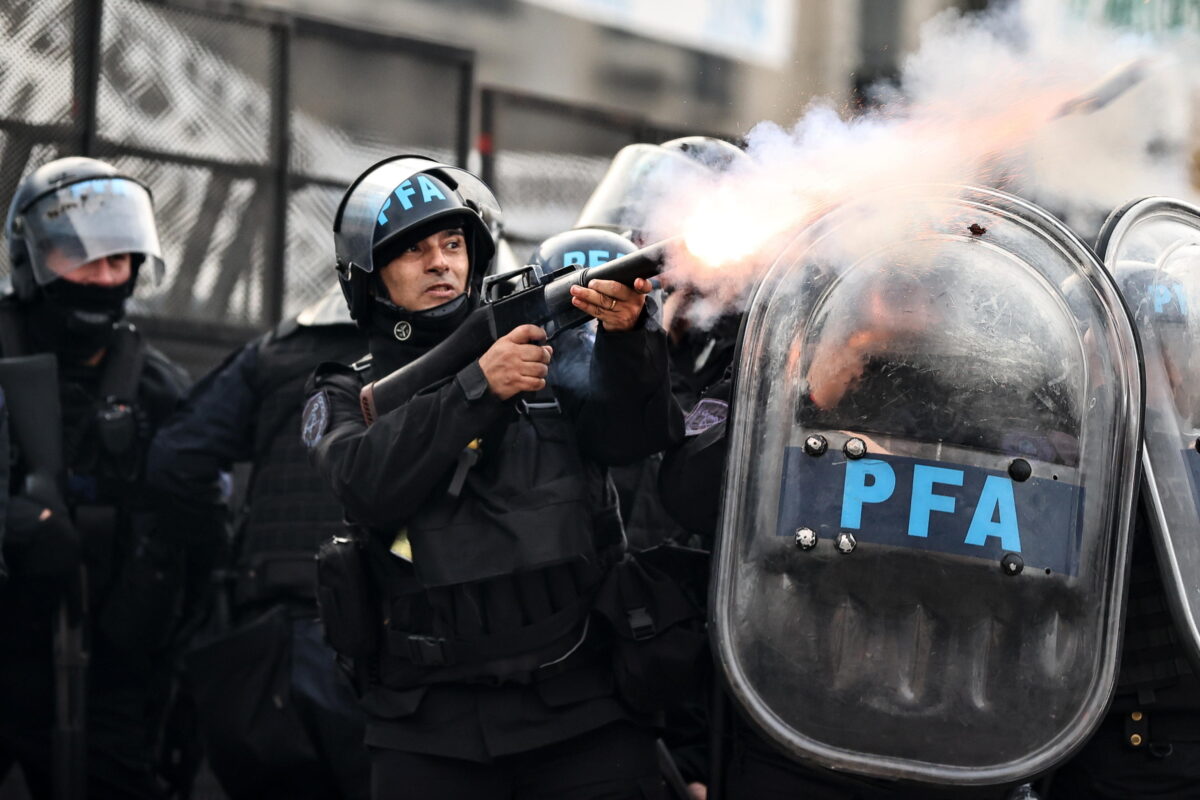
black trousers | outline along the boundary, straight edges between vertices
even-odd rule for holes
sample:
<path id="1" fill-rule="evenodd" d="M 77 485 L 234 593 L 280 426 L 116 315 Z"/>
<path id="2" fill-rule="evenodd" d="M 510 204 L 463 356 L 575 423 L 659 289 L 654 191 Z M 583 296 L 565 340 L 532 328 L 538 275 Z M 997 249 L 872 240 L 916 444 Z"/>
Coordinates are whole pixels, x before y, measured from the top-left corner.
<path id="1" fill-rule="evenodd" d="M 264 797 L 286 797 L 290 800 L 367 800 L 370 766 L 364 741 L 364 717 L 351 688 L 334 661 L 333 651 L 323 642 L 319 622 L 308 618 L 292 619 L 287 607 L 278 606 L 227 635 L 187 654 L 187 669 L 211 766 L 227 795 L 235 800 L 257 800 Z"/>
<path id="2" fill-rule="evenodd" d="M 117 671 L 117 666 L 103 658 L 94 660 L 87 700 L 87 722 L 86 789 L 89 800 L 126 799 L 151 800 L 165 796 L 165 789 L 156 777 L 154 748 L 160 696 L 154 677 L 140 670 L 127 678 L 108 674 Z M 0 785 L 14 764 L 20 765 L 32 797 L 47 800 L 52 797 L 52 735 L 54 702 L 53 673 L 48 659 L 0 657 Z"/>
<path id="3" fill-rule="evenodd" d="M 377 800 L 400 800 L 405 797 L 432 800 L 660 800 L 666 797 L 657 765 L 652 731 L 621 721 L 547 747 L 523 753 L 499 757 L 487 763 L 372 747 L 372 799 Z"/>

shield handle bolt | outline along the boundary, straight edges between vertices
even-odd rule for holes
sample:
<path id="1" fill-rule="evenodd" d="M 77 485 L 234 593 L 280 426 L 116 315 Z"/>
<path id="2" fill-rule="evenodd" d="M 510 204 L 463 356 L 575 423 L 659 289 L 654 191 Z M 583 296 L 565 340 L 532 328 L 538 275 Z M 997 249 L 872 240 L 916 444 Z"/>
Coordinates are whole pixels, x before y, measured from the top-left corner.
<path id="1" fill-rule="evenodd" d="M 838 534 L 836 541 L 836 546 L 840 553 L 845 554 L 851 553 L 856 549 L 857 543 L 855 537 L 851 533 L 843 531 Z"/>
<path id="2" fill-rule="evenodd" d="M 803 527 L 796 530 L 795 535 L 795 543 L 801 550 L 806 551 L 813 549 L 817 544 L 819 538 L 817 532 L 807 527 Z"/>
<path id="3" fill-rule="evenodd" d="M 861 438 L 853 437 L 847 440 L 843 447 L 843 451 L 847 458 L 854 460 L 859 459 L 867 454 L 867 445 Z"/>
<path id="4" fill-rule="evenodd" d="M 811 456 L 816 457 L 823 455 L 826 451 L 828 447 L 828 443 L 825 437 L 819 434 L 815 434 L 807 437 L 804 444 L 804 449 L 807 454 Z"/>
<path id="5" fill-rule="evenodd" d="M 1001 567 L 1003 572 L 1007 575 L 1013 576 L 1018 575 L 1023 571 L 1024 567 L 1023 559 L 1017 553 L 1006 553 L 1001 560 Z"/>
<path id="6" fill-rule="evenodd" d="M 1025 459 L 1019 458 L 1015 458 L 1010 464 L 1008 468 L 1008 473 L 1013 480 L 1018 482 L 1022 482 L 1028 479 L 1032 473 L 1031 465 Z"/>

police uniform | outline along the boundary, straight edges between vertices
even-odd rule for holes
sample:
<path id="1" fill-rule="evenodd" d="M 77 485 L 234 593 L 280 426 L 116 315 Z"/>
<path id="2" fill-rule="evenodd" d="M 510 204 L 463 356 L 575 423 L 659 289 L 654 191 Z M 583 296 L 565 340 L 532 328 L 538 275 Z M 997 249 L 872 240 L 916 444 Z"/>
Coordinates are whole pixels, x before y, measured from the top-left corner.
<path id="1" fill-rule="evenodd" d="M 67 480 L 66 501 L 78 532 L 86 567 L 90 626 L 90 656 L 87 697 L 88 797 L 158 797 L 163 790 L 156 775 L 158 727 L 165 713 L 172 676 L 169 646 L 187 599 L 180 590 L 190 547 L 186 520 L 171 517 L 144 484 L 143 462 L 153 432 L 175 408 L 187 385 L 186 375 L 157 350 L 144 345 L 142 364 L 130 393 L 119 398 L 132 414 L 132 442 L 115 441 L 105 417 L 113 401 L 105 375 L 122 369 L 111 355 L 96 366 L 60 363 L 59 382 Z M 5 553 L 12 574 L 0 594 L 0 772 L 19 762 L 34 796 L 50 797 L 51 769 L 51 734 L 55 704 L 51 651 L 52 621 L 60 590 L 57 580 L 29 562 L 45 559 L 42 527 L 24 511 L 20 493 L 25 467 L 19 452 L 10 485 L 10 508 Z M 0 314 L 23 323 L 22 307 L 10 298 L 3 300 Z M 16 354 L 6 342 L 5 357 Z M 137 338 L 127 327 L 122 335 Z"/>
<path id="2" fill-rule="evenodd" d="M 292 318 L 235 353 L 192 391 L 185 404 L 159 433 L 150 454 L 151 480 L 157 488 L 214 520 L 213 536 L 222 535 L 224 502 L 213 490 L 223 470 L 238 462 L 252 462 L 229 584 L 234 628 L 189 651 L 186 662 L 209 762 L 230 797 L 259 797 L 274 792 L 296 798 L 367 797 L 370 770 L 362 740 L 362 715 L 348 683 L 337 667 L 316 621 L 314 556 L 319 543 L 341 527 L 342 510 L 310 463 L 298 435 L 304 384 L 316 363 L 326 360 L 350 360 L 363 352 L 364 336 L 350 324 L 303 325 Z M 265 709 L 251 718 L 244 713 L 247 708 Z"/>
<path id="3" fill-rule="evenodd" d="M 499 796 L 509 797 L 511 774 L 537 781 L 537 753 L 562 743 L 572 753 L 609 753 L 595 761 L 596 774 L 558 774 L 568 785 L 543 785 L 540 796 L 572 796 L 566 788 L 602 784 L 607 774 L 618 785 L 656 783 L 651 734 L 616 695 L 602 631 L 588 619 L 589 598 L 604 576 L 607 555 L 620 546 L 619 516 L 602 465 L 632 459 L 665 445 L 666 426 L 648 411 L 668 401 L 662 334 L 641 329 L 624 333 L 598 333 L 591 354 L 584 334 L 557 343 L 550 376 L 555 398 L 542 404 L 501 402 L 490 394 L 477 362 L 366 427 L 359 404 L 359 389 L 419 356 L 432 341 L 406 344 L 372 337 L 372 362 L 355 368 L 325 365 L 313 377 L 308 433 L 318 467 L 332 483 L 350 519 L 367 537 L 367 557 L 384 612 L 381 650 L 358 665 L 368 715 L 367 742 L 375 751 L 377 796 L 383 796 L 381 782 L 403 770 L 410 788 L 421 788 L 423 776 L 435 781 L 447 758 L 473 763 L 452 768 L 477 775 Z M 461 456 L 474 441 L 481 455 L 450 494 Z M 403 530 L 412 546 L 412 562 L 392 554 L 391 546 Z M 516 571 L 521 559 L 543 559 L 539 547 L 557 564 Z M 555 772 L 547 768 L 541 779 L 554 780 Z"/>
<path id="4" fill-rule="evenodd" d="M 1196 448 L 1196 380 L 1195 315 L 1200 247 L 1200 208 L 1172 198 L 1135 198 L 1109 214 L 1094 246 L 1119 285 L 1137 326 L 1141 343 L 1139 356 L 1146 378 L 1143 475 L 1128 584 L 1120 667 L 1115 695 L 1108 714 L 1092 738 L 1054 777 L 1053 798 L 1096 797 L 1190 798 L 1200 796 L 1200 685 L 1196 615 L 1198 499 L 1195 490 L 1200 453 Z"/>
<path id="5" fill-rule="evenodd" d="M 590 333 L 578 327 L 556 338 L 545 390 L 503 401 L 492 394 L 479 361 L 468 355 L 418 388 L 380 405 L 376 386 L 361 400 L 362 389 L 404 368 L 444 366 L 446 350 L 429 351 L 465 327 L 495 243 L 485 220 L 499 215 L 492 192 L 468 172 L 421 157 L 401 156 L 375 164 L 352 184 L 334 218 L 338 273 L 353 317 L 369 335 L 370 356 L 351 366 L 325 364 L 313 375 L 301 430 L 312 459 L 344 506 L 350 530 L 321 548 L 317 596 L 329 640 L 353 668 L 368 718 L 366 740 L 372 752 L 372 796 L 574 798 L 656 796 L 660 787 L 649 715 L 635 713 L 618 693 L 611 632 L 593 611 L 593 601 L 624 549 L 624 535 L 607 466 L 632 461 L 664 448 L 679 426 L 666 377 L 665 337 L 645 313 L 631 331 Z M 451 268 L 420 248 L 450 229 L 467 252 L 466 292 L 438 305 L 412 310 L 395 305 L 377 273 L 408 252 L 429 272 Z"/>
<path id="6" fill-rule="evenodd" d="M 1054 775 L 1051 797 L 1072 800 L 1087 798 L 1160 798 L 1178 800 L 1197 797 L 1200 792 L 1200 683 L 1184 652 L 1169 611 L 1152 542 L 1143 515 L 1135 533 L 1122 659 L 1116 694 L 1110 712 L 1086 746 Z"/>

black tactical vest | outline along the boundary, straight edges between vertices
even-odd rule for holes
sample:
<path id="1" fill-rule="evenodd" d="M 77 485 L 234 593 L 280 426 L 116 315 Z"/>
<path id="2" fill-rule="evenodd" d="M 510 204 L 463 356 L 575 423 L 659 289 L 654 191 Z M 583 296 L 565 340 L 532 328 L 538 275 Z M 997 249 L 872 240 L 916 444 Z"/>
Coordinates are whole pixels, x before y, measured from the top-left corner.
<path id="1" fill-rule="evenodd" d="M 466 474 L 447 476 L 401 533 L 411 547 L 411 562 L 387 551 L 392 532 L 374 531 L 368 550 L 374 586 L 381 587 L 384 633 L 376 678 L 386 688 L 401 688 L 451 680 L 489 680 L 528 681 L 578 647 L 588 635 L 586 620 L 596 588 L 624 541 L 616 493 L 605 469 L 581 457 L 572 421 L 550 391 L 515 403 L 514 410 L 475 443 L 476 454 L 465 454 Z M 364 381 L 384 377 L 364 370 Z"/>
<path id="2" fill-rule="evenodd" d="M 259 402 L 254 435 L 254 461 L 246 492 L 246 507 L 239 527 L 237 543 L 238 581 L 235 601 L 240 605 L 289 600 L 310 601 L 314 592 L 313 557 L 320 543 L 342 529 L 344 512 L 310 461 L 300 436 L 304 384 L 317 364 L 327 360 L 349 361 L 363 353 L 366 338 L 352 325 L 300 326 L 288 320 L 264 339 L 259 348 L 252 389 Z"/>
<path id="3" fill-rule="evenodd" d="M 1144 513 L 1139 509 L 1135 533 L 1122 655 L 1118 678 L 1116 706 L 1121 709 L 1127 706 L 1135 708 L 1173 707 L 1200 708 L 1200 695 L 1195 678 L 1175 629 Z"/>

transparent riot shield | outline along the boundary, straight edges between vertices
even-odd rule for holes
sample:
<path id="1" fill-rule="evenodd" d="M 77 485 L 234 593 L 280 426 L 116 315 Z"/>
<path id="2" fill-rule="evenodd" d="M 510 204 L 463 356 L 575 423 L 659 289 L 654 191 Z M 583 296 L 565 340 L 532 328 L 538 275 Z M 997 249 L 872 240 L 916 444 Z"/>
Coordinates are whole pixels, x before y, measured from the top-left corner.
<path id="1" fill-rule="evenodd" d="M 1129 204 L 1111 215 L 1102 229 L 1097 248 L 1121 289 L 1132 312 L 1141 338 L 1146 380 L 1146 405 L 1144 429 L 1143 486 L 1151 532 L 1173 618 L 1195 668 L 1200 669 L 1200 548 L 1200 326 L 1194 313 L 1200 310 L 1200 208 L 1169 198 L 1145 198 Z"/>
<path id="2" fill-rule="evenodd" d="M 1043 210 L 1000 192 L 958 186 L 889 192 L 837 208 L 810 226 L 779 256 L 753 294 L 740 342 L 711 610 L 715 651 L 731 694 L 749 720 L 790 755 L 827 767 L 865 775 L 951 785 L 1017 782 L 1051 767 L 1084 741 L 1101 719 L 1115 682 L 1139 442 L 1141 382 L 1133 328 L 1116 286 L 1087 246 Z"/>

